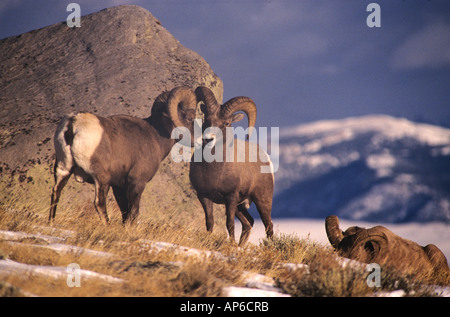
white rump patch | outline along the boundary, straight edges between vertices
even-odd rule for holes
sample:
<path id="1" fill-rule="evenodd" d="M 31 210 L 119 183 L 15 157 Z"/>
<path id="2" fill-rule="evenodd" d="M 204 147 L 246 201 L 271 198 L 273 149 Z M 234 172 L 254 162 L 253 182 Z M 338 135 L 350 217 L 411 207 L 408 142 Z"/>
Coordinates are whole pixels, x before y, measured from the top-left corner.
<path id="1" fill-rule="evenodd" d="M 89 174 L 93 172 L 90 165 L 91 159 L 102 138 L 103 133 L 103 129 L 98 118 L 94 115 L 89 113 L 81 113 L 76 115 L 73 124 L 73 131 L 74 137 L 71 149 L 72 155 L 77 165 L 87 173 Z"/>
<path id="2" fill-rule="evenodd" d="M 274 184 L 274 167 L 269 155 L 268 154 L 268 153 L 261 148 L 260 149 L 259 153 L 260 157 L 260 160 L 263 162 L 268 162 L 270 166 L 264 165 L 260 167 L 261 171 L 261 173 L 270 173 L 272 176 L 273 182 Z"/>

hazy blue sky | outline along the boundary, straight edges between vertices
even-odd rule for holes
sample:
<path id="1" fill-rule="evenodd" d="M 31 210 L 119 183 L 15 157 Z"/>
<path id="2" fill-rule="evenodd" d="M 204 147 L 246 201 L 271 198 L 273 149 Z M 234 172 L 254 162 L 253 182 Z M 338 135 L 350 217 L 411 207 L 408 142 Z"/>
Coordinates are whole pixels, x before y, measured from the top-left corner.
<path id="1" fill-rule="evenodd" d="M 137 4 L 149 10 L 181 43 L 202 55 L 224 82 L 224 100 L 242 94 L 254 99 L 258 106 L 258 126 L 282 126 L 322 119 L 332 119 L 376 113 L 381 113 L 421 120 L 450 126 L 450 0 L 399 0 L 377 1 L 349 0 L 172 0 L 136 1 L 106 0 L 90 1 L 86 0 L 72 1 L 0 0 L 0 39 L 67 20 L 66 6 L 71 2 L 80 3 L 82 16 L 118 4 Z M 369 28 L 366 23 L 367 16 L 366 7 L 371 2 L 379 3 L 381 10 L 381 28 Z"/>

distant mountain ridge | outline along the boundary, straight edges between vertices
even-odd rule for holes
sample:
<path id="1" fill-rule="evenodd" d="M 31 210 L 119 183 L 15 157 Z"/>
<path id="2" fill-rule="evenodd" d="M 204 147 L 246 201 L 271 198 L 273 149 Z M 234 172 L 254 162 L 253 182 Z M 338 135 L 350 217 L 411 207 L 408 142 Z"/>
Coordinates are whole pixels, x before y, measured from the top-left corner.
<path id="1" fill-rule="evenodd" d="M 450 223 L 450 129 L 383 115 L 371 115 L 338 120 L 320 121 L 280 130 L 280 163 L 276 178 L 276 190 L 272 213 L 274 217 L 306 217 L 315 218 L 335 214 L 343 218 L 357 220 L 391 222 L 406 222 L 415 221 L 422 222 L 437 221 Z"/>

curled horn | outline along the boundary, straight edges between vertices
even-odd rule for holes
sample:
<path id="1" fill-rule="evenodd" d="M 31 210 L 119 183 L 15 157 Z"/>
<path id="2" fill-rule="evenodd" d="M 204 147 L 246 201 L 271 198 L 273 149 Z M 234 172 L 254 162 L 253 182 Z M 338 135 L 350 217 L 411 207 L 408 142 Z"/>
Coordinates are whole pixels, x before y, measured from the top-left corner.
<path id="1" fill-rule="evenodd" d="M 339 227 L 339 220 L 337 216 L 333 215 L 326 217 L 326 219 L 325 224 L 327 236 L 329 241 L 334 248 L 337 248 L 339 244 L 343 238 L 343 234 Z"/>
<path id="2" fill-rule="evenodd" d="M 167 108 L 169 116 L 173 123 L 175 127 L 185 126 L 184 125 L 179 118 L 178 113 L 179 108 L 181 103 L 181 109 L 186 110 L 191 109 L 195 111 L 197 104 L 196 96 L 190 88 L 184 86 L 180 86 L 175 88 L 171 90 L 168 96 L 167 103 Z"/>
<path id="3" fill-rule="evenodd" d="M 445 256 L 442 251 L 432 244 L 429 244 L 423 248 L 429 259 L 436 271 L 441 269 L 444 270 L 448 270 L 448 265 L 447 260 Z"/>
<path id="4" fill-rule="evenodd" d="M 162 110 L 166 110 L 167 102 L 169 94 L 169 92 L 168 91 L 161 93 L 155 100 L 151 110 L 151 114 L 152 116 L 154 115 Z"/>
<path id="5" fill-rule="evenodd" d="M 219 108 L 219 104 L 216 99 L 212 91 L 208 88 L 204 86 L 200 86 L 196 88 L 195 93 L 196 96 L 198 101 L 200 101 L 204 102 L 205 106 L 205 112 L 209 114 L 213 113 Z"/>
<path id="6" fill-rule="evenodd" d="M 227 117 L 238 111 L 242 111 L 246 113 L 248 119 L 249 137 L 251 133 L 256 121 L 257 110 L 256 106 L 254 102 L 251 98 L 247 97 L 234 97 L 221 106 L 221 117 Z"/>

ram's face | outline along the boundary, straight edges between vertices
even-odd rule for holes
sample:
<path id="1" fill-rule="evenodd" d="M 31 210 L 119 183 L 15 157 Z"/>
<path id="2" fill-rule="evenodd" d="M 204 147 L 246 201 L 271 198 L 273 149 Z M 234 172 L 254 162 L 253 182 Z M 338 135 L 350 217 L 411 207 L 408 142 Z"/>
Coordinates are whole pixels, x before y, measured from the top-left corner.
<path id="1" fill-rule="evenodd" d="M 179 116 L 184 126 L 188 127 L 188 129 L 193 131 L 193 125 L 195 117 L 195 110 L 190 109 L 182 111 Z"/>
<path id="2" fill-rule="evenodd" d="M 217 142 L 218 136 L 219 138 L 222 134 L 223 135 L 221 127 L 222 121 L 215 116 L 216 115 L 210 115 L 206 116 L 202 125 L 202 139 L 203 145 L 213 147 Z"/>
<path id="3" fill-rule="evenodd" d="M 231 123 L 239 121 L 244 118 L 244 114 L 240 113 L 232 114 L 231 116 L 223 117 L 217 113 L 213 113 L 215 114 L 210 114 L 205 117 L 202 127 L 203 139 L 203 144 L 205 145 L 214 146 L 218 141 L 223 142 L 223 137 L 227 135 L 225 130 L 233 125 Z"/>
<path id="4" fill-rule="evenodd" d="M 181 112 L 180 110 L 180 115 L 179 115 L 181 122 L 182 122 L 184 127 L 188 128 L 189 131 L 191 136 L 191 140 L 190 141 L 192 146 L 194 143 L 194 124 L 196 117 L 196 111 L 192 109 L 188 109 Z"/>

